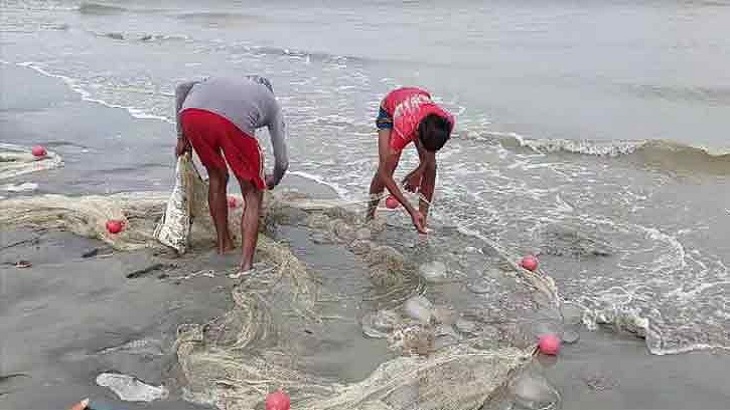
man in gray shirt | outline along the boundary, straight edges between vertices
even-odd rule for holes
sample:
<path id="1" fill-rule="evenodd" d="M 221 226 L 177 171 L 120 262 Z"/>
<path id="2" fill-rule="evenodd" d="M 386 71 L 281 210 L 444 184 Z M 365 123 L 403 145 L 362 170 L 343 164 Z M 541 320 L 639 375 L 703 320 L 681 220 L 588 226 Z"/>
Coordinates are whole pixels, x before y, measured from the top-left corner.
<path id="1" fill-rule="evenodd" d="M 285 124 L 281 109 L 273 93 L 272 86 L 266 78 L 258 76 L 247 76 L 239 79 L 223 78 L 211 78 L 201 81 L 183 82 L 176 87 L 176 107 L 178 140 L 176 150 L 177 157 L 194 148 L 209 175 L 209 193 L 208 198 L 211 215 L 217 232 L 217 247 L 220 254 L 234 248 L 228 227 L 227 183 L 228 179 L 227 163 L 239 182 L 245 203 L 241 226 L 242 232 L 242 248 L 241 273 L 251 270 L 258 233 L 259 213 L 264 189 L 274 189 L 281 180 L 288 167 Z M 272 174 L 264 175 L 264 156 L 255 137 L 255 130 L 265 126 L 269 129 L 275 162 Z"/>

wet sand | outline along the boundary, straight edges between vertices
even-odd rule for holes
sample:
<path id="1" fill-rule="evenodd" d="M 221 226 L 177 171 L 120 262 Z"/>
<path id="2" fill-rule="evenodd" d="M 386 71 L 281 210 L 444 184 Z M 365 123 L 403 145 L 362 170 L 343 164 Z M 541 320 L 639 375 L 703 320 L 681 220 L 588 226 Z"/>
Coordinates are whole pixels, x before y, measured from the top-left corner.
<path id="1" fill-rule="evenodd" d="M 647 352 L 644 341 L 629 335 L 623 335 L 603 330 L 594 331 L 582 330 L 580 341 L 573 345 L 565 345 L 556 363 L 548 367 L 546 374 L 551 383 L 560 391 L 563 401 L 563 410 L 578 410 L 623 409 L 627 410 L 652 409 L 660 410 L 677 409 L 718 410 L 730 408 L 730 386 L 727 376 L 730 365 L 730 357 L 727 353 L 707 351 L 676 355 L 654 356 Z"/>
<path id="2" fill-rule="evenodd" d="M 127 273 L 152 265 L 156 259 L 146 252 L 115 254 L 110 257 L 83 258 L 82 254 L 104 244 L 65 233 L 0 230 L 0 280 L 4 302 L 0 322 L 2 338 L 2 376 L 18 375 L 0 382 L 0 394 L 5 409 L 45 409 L 62 408 L 86 397 L 111 408 L 137 409 L 145 406 L 119 402 L 110 390 L 95 385 L 94 379 L 102 372 L 117 372 L 136 376 L 150 384 L 159 385 L 174 365 L 170 347 L 175 338 L 177 326 L 185 322 L 205 322 L 222 313 L 229 303 L 228 278 L 197 277 L 187 280 L 161 279 L 161 270 L 133 279 L 126 279 Z M 183 272 L 208 268 L 214 258 L 201 257 L 198 261 L 179 263 L 182 268 L 164 270 L 165 274 L 176 276 Z M 191 409 L 195 407 L 179 400 L 155 403 L 153 409 Z M 114 349 L 135 341 L 143 341 L 144 350 Z M 34 266 L 22 270 L 11 265 L 20 260 L 30 261 Z M 11 246 L 21 241 L 29 241 L 19 245 Z"/>

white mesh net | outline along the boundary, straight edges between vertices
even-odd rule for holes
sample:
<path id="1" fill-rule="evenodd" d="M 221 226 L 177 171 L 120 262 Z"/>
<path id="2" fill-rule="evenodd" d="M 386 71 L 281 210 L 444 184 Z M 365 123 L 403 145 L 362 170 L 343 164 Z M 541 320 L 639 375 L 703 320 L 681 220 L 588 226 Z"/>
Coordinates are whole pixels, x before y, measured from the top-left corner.
<path id="1" fill-rule="evenodd" d="M 336 201 L 316 201 L 297 194 L 266 198 L 266 226 L 296 228 L 321 237 L 342 252 L 352 254 L 370 286 L 366 292 L 348 285 L 363 275 L 343 270 L 335 281 L 310 268 L 293 254 L 291 248 L 264 235 L 259 237 L 258 258 L 274 268 L 258 272 L 232 291 L 234 305 L 229 312 L 207 324 L 181 325 L 175 349 L 184 377 L 182 383 L 189 399 L 230 410 L 259 408 L 267 392 L 283 387 L 292 395 L 294 409 L 478 409 L 526 363 L 534 349 L 533 340 L 522 327 L 521 318 L 542 310 L 557 309 L 558 300 L 553 282 L 547 276 L 522 270 L 513 261 L 517 259 L 492 243 L 489 258 L 471 262 L 463 251 L 472 239 L 452 236 L 448 252 L 438 253 L 439 248 L 398 247 L 387 235 L 399 235 L 392 226 L 385 230 L 382 221 L 365 225 L 360 210 L 347 209 Z M 180 179 L 172 193 L 133 193 L 75 197 L 51 195 L 17 197 L 0 201 L 0 228 L 23 226 L 45 229 L 61 229 L 105 241 L 118 250 L 164 247 L 159 240 L 182 252 L 214 239 L 205 201 L 207 188 L 187 158 L 181 158 L 176 172 Z M 342 345 L 362 343 L 364 333 L 391 350 L 368 358 L 374 371 L 358 381 L 345 382 L 306 357 L 318 357 L 334 335 L 343 335 L 337 342 Z M 124 231 L 110 235 L 105 226 L 107 220 L 122 220 Z M 432 281 L 441 265 L 454 275 L 451 281 Z M 436 256 L 444 260 L 424 268 L 415 264 Z M 232 228 L 240 222 L 240 208 L 230 213 Z M 484 291 L 473 291 L 474 280 L 488 281 Z M 483 267 L 474 272 L 459 269 L 459 264 Z M 344 356 L 335 368 L 350 365 Z M 360 314 L 348 308 L 353 303 L 359 306 Z M 186 239 L 191 219 L 190 242 Z M 419 300 L 423 308 L 413 308 Z"/>

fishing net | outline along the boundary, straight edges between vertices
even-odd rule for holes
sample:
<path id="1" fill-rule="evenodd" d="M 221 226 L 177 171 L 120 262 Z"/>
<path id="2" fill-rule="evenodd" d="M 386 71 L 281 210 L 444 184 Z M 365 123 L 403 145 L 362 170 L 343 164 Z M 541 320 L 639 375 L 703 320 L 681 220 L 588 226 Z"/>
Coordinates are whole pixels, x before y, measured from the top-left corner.
<path id="1" fill-rule="evenodd" d="M 193 222 L 196 218 L 203 219 L 210 213 L 207 204 L 207 186 L 203 181 L 193 163 L 190 154 L 186 153 L 178 158 L 175 173 L 175 185 L 166 205 L 162 218 L 152 234 L 159 242 L 172 248 L 181 254 L 186 251 L 190 236 L 190 230 Z"/>
<path id="2" fill-rule="evenodd" d="M 500 390 L 507 389 L 514 375 L 527 364 L 534 351 L 534 337 L 545 320 L 559 321 L 559 307 L 554 282 L 539 272 L 526 271 L 515 264 L 516 256 L 488 245 L 471 261 L 461 253 L 451 259 L 447 256 L 475 241 L 472 237 L 447 233 L 453 245 L 442 253 L 431 247 L 398 246 L 406 235 L 395 226 L 385 227 L 383 221 L 366 224 L 361 217 L 363 210 L 324 200 L 314 200 L 295 193 L 270 198 L 267 209 L 267 226 L 293 226 L 308 233 L 312 242 L 350 252 L 357 258 L 359 269 L 311 272 L 298 262 L 292 268 L 258 272 L 233 291 L 234 306 L 226 315 L 209 323 L 180 326 L 176 350 L 183 376 L 187 399 L 229 410 L 260 408 L 266 393 L 283 387 L 293 398 L 293 409 L 479 409 Z M 357 345 L 363 336 L 373 343 L 386 344 L 389 353 L 368 357 L 376 366 L 362 379 L 344 382 L 342 367 L 357 367 L 359 350 L 343 353 L 342 345 Z M 277 248 L 278 261 L 297 261 L 288 248 Z M 313 357 L 337 362 L 340 369 L 325 368 L 312 362 Z M 349 286 L 361 274 L 369 284 L 366 289 Z M 357 314 L 345 308 L 352 303 L 358 304 Z M 462 268 L 480 266 L 471 273 Z"/>
<path id="3" fill-rule="evenodd" d="M 105 196 L 94 195 L 79 197 L 51 194 L 35 196 L 16 197 L 0 201 L 0 227 L 20 226 L 41 229 L 55 229 L 69 231 L 81 236 L 100 239 L 118 250 L 132 250 L 156 246 L 153 240 L 154 221 L 162 215 L 162 208 L 167 195 L 151 193 L 122 193 Z M 118 234 L 110 234 L 106 228 L 106 222 L 112 220 L 122 221 L 125 229 Z"/>
<path id="4" fill-rule="evenodd" d="M 208 215 L 207 200 L 207 184 L 201 178 L 190 157 L 187 155 L 179 158 L 175 173 L 176 181 L 172 194 L 160 192 L 121 193 L 106 195 L 72 196 L 53 194 L 14 197 L 0 201 L 0 227 L 20 226 L 33 228 L 66 230 L 81 236 L 99 239 L 111 245 L 115 249 L 125 251 L 148 248 L 164 249 L 168 246 L 182 253 L 188 248 L 190 237 L 197 246 L 209 242 L 214 236 L 214 229 Z M 106 224 L 110 221 L 120 221 L 124 229 L 118 233 L 109 233 Z M 229 211 L 231 226 L 236 226 L 240 220 L 241 209 Z"/>
<path id="5" fill-rule="evenodd" d="M 411 228 L 390 224 L 387 218 L 365 223 L 361 204 L 314 200 L 300 194 L 289 193 L 265 197 L 266 213 L 258 245 L 256 272 L 232 289 L 233 308 L 209 323 L 180 325 L 174 349 L 181 369 L 181 383 L 187 399 L 229 410 L 261 408 L 266 393 L 282 387 L 291 395 L 294 409 L 478 409 L 504 387 L 527 362 L 534 350 L 535 325 L 553 321 L 559 308 L 554 283 L 539 272 L 527 272 L 515 264 L 516 258 L 494 243 L 445 229 L 430 235 L 428 243 L 407 243 Z M 190 253 L 209 246 L 215 235 L 204 204 L 207 188 L 186 156 L 177 162 L 177 182 L 171 193 L 123 193 L 101 196 L 46 195 L 18 197 L 0 201 L 0 228 L 27 226 L 38 229 L 60 229 L 103 240 L 118 250 L 173 248 Z M 111 235 L 104 226 L 108 220 L 124 221 L 124 231 Z M 230 211 L 232 228 L 240 221 L 240 208 Z M 329 264 L 320 252 L 337 255 Z M 306 240 L 298 239 L 297 232 L 306 234 Z"/>
<path id="6" fill-rule="evenodd" d="M 52 152 L 47 152 L 44 157 L 38 158 L 32 155 L 30 148 L 10 144 L 0 143 L 0 181 L 12 178 L 34 172 L 56 168 L 62 165 L 62 160 L 60 156 Z"/>

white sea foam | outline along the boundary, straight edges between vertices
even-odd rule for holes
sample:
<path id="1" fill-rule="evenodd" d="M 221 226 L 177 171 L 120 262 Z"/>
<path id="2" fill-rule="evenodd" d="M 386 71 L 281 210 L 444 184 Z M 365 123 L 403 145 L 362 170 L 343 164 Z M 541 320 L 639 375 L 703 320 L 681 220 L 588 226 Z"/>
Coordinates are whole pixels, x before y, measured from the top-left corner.
<path id="1" fill-rule="evenodd" d="M 135 107 L 110 103 L 104 100 L 95 97 L 81 85 L 79 80 L 63 75 L 50 72 L 39 63 L 29 61 L 25 62 L 17 63 L 18 66 L 30 68 L 40 74 L 48 77 L 60 79 L 73 91 L 80 95 L 82 100 L 102 105 L 110 108 L 123 109 L 127 111 L 132 117 L 140 119 L 155 119 L 174 124 L 174 121 L 166 117 L 157 115 L 151 114 L 139 108 Z"/>
<path id="2" fill-rule="evenodd" d="M 311 180 L 315 182 L 320 184 L 325 185 L 331 188 L 337 193 L 338 197 L 344 199 L 348 199 L 348 191 L 338 184 L 328 181 L 324 176 L 317 175 L 302 171 L 290 171 L 289 174 L 294 175 Z"/>

